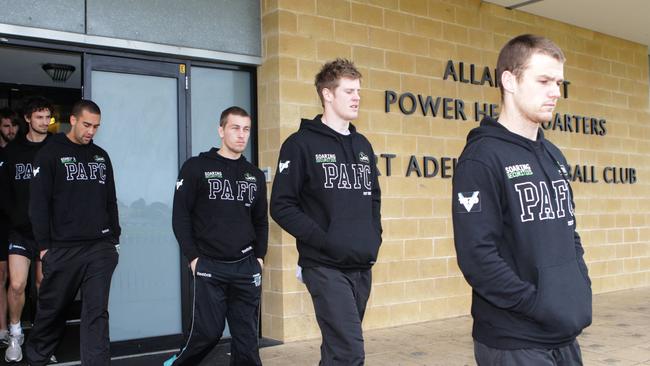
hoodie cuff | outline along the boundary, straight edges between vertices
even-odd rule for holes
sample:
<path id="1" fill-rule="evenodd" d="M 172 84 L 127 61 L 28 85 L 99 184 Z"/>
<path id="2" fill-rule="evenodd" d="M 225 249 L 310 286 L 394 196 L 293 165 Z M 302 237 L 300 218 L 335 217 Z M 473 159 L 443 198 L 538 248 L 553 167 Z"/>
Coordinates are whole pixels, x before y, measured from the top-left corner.
<path id="1" fill-rule="evenodd" d="M 317 228 L 313 230 L 307 242 L 309 245 L 320 251 L 325 245 L 327 241 L 327 234 L 321 229 L 317 227 Z"/>
<path id="2" fill-rule="evenodd" d="M 188 263 L 191 263 L 192 261 L 200 256 L 200 254 L 198 250 L 196 248 L 192 247 L 187 249 L 184 254 L 187 259 L 188 259 Z"/>
<path id="3" fill-rule="evenodd" d="M 48 240 L 37 240 L 39 252 L 40 251 L 44 250 L 48 249 L 47 250 L 51 249 L 51 242 Z"/>

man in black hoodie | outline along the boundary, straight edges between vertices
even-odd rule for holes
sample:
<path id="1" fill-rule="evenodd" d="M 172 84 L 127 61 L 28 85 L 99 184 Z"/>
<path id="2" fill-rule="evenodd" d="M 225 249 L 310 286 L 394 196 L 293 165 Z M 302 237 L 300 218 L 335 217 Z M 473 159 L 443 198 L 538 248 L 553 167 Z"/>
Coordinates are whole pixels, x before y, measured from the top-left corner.
<path id="1" fill-rule="evenodd" d="M 261 280 L 263 260 L 267 250 L 268 234 L 268 224 L 266 182 L 264 173 L 246 160 L 243 155 L 250 135 L 251 119 L 246 111 L 238 107 L 230 107 L 222 112 L 218 131 L 222 141 L 221 149 L 214 148 L 186 161 L 180 171 L 176 187 L 173 206 L 173 230 L 194 276 L 192 324 L 181 351 L 165 362 L 165 366 L 198 365 L 220 340 L 227 319 L 232 338 L 231 347 L 230 365 L 245 366 L 262 365 L 258 350 L 258 311 L 261 294 Z"/>
<path id="2" fill-rule="evenodd" d="M 484 119 L 480 126 L 469 133 L 466 146 L 459 159 L 454 176 L 452 204 L 455 241 L 459 266 L 473 290 L 472 297 L 473 333 L 476 361 L 480 365 L 582 365 L 581 354 L 576 338 L 592 319 L 590 280 L 583 256 L 584 252 L 576 228 L 573 197 L 566 168 L 568 164 L 559 149 L 545 139 L 539 124 L 550 120 L 559 97 L 563 78 L 564 54 L 554 43 L 546 38 L 530 35 L 523 35 L 510 40 L 500 52 L 497 65 L 503 104 L 498 120 Z"/>
<path id="3" fill-rule="evenodd" d="M 11 225 L 9 238 L 8 257 L 10 284 L 8 294 L 8 300 L 10 327 L 9 332 L 10 336 L 9 345 L 5 353 L 5 360 L 9 362 L 19 362 L 23 357 L 21 347 L 23 343 L 24 337 L 21 325 L 21 317 L 25 301 L 25 291 L 31 262 L 35 260 L 35 283 L 38 289 L 42 278 L 42 268 L 39 256 L 39 250 L 32 232 L 32 226 L 28 217 L 29 187 L 33 172 L 33 166 L 35 155 L 48 141 L 48 129 L 53 108 L 49 101 L 40 97 L 30 98 L 24 108 L 24 117 L 28 127 L 28 131 L 25 135 L 21 135 L 6 148 L 6 164 L 0 176 L 1 192 L 3 202 L 11 219 Z"/>
<path id="4" fill-rule="evenodd" d="M 108 314 L 109 291 L 113 273 L 118 261 L 117 246 L 121 230 L 119 226 L 117 204 L 112 166 L 108 154 L 92 141 L 100 125 L 100 108 L 91 100 L 82 100 L 73 106 L 70 119 L 71 129 L 67 134 L 57 134 L 37 153 L 34 162 L 30 190 L 29 214 L 35 240 L 40 250 L 44 276 L 40 288 L 38 305 L 33 328 L 27 342 L 26 351 L 28 362 L 33 366 L 46 365 L 62 338 L 66 323 L 66 313 L 77 292 L 81 289 L 82 308 L 80 329 L 81 361 L 83 365 L 110 365 Z"/>
<path id="5" fill-rule="evenodd" d="M 10 341 L 9 334 L 7 328 L 7 296 L 6 285 L 8 270 L 8 238 L 10 226 L 10 220 L 9 216 L 4 209 L 7 200 L 6 197 L 0 202 L 0 344 L 4 345 L 8 345 Z M 17 116 L 15 112 L 8 108 L 2 108 L 0 111 L 0 174 L 7 168 L 5 150 L 9 143 L 15 139 L 19 130 L 18 125 Z M 0 194 L 7 191 L 4 187 L 0 187 Z"/>
<path id="6" fill-rule="evenodd" d="M 302 277 L 311 295 L 318 323 L 322 334 L 321 365 L 363 365 L 365 357 L 363 337 L 361 325 L 371 287 L 371 267 L 375 263 L 381 242 L 380 191 L 374 151 L 370 143 L 350 122 L 358 117 L 361 75 L 351 61 L 338 59 L 324 65 L 316 77 L 315 84 L 325 112 L 311 120 L 302 119 L 299 131 L 290 136 L 282 145 L 271 197 L 271 216 L 281 227 L 296 238 Z"/>

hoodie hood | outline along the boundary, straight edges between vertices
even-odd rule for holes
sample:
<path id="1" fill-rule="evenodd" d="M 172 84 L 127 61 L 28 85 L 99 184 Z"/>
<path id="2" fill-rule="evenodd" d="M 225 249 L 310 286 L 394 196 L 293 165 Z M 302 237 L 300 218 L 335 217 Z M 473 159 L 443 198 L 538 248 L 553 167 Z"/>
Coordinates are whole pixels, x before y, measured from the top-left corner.
<path id="1" fill-rule="evenodd" d="M 467 137 L 467 143 L 464 149 L 466 149 L 477 142 L 485 138 L 493 138 L 523 147 L 534 154 L 543 171 L 547 181 L 551 181 L 550 174 L 542 163 L 544 159 L 550 158 L 561 172 L 565 180 L 569 181 L 569 176 L 562 162 L 564 159 L 560 158 L 559 154 L 549 141 L 546 140 L 542 128 L 538 129 L 537 137 L 534 141 L 510 131 L 496 120 L 490 117 L 486 117 L 481 121 L 480 126 L 470 131 Z"/>
<path id="2" fill-rule="evenodd" d="M 338 139 L 342 137 L 348 136 L 352 136 L 357 134 L 356 127 L 350 122 L 349 127 L 350 135 L 343 135 L 337 132 L 325 124 L 322 120 L 322 114 L 318 114 L 315 118 L 311 120 L 307 119 L 301 119 L 300 130 L 308 130 Z"/>
<path id="3" fill-rule="evenodd" d="M 48 132 L 44 140 L 40 142 L 33 142 L 27 139 L 27 135 L 25 134 L 19 134 L 15 141 L 16 143 L 28 148 L 40 146 L 51 139 L 53 135 L 52 134 Z"/>
<path id="4" fill-rule="evenodd" d="M 349 135 L 344 135 L 337 132 L 331 128 L 322 121 L 322 114 L 318 114 L 313 120 L 305 119 L 301 119 L 299 131 L 303 132 L 305 131 L 309 131 L 332 138 L 341 146 L 346 154 L 346 158 L 350 161 L 359 162 L 360 157 L 356 147 L 354 141 L 360 138 L 360 136 L 357 132 L 356 127 L 351 123 L 349 123 Z M 346 141 L 350 141 L 353 143 L 348 143 L 347 146 L 351 147 L 352 155 L 351 157 L 347 155 L 349 149 L 346 146 Z"/>
<path id="5" fill-rule="evenodd" d="M 218 154 L 219 148 L 214 147 L 209 150 L 201 153 L 198 155 L 201 157 L 217 160 L 227 164 L 235 163 L 239 164 L 243 163 L 247 161 L 243 153 L 239 158 L 235 159 L 231 159 Z"/>
<path id="6" fill-rule="evenodd" d="M 77 144 L 70 140 L 65 133 L 58 133 L 50 137 L 53 142 L 61 144 L 78 148 L 87 148 L 91 146 L 94 146 L 94 140 L 92 140 L 87 144 Z"/>
<path id="7" fill-rule="evenodd" d="M 466 147 L 484 138 L 494 138 L 521 146 L 531 151 L 537 146 L 543 144 L 545 140 L 543 132 L 541 129 L 538 130 L 537 139 L 534 141 L 514 133 L 510 131 L 496 120 L 487 116 L 481 121 L 480 126 L 471 130 L 467 137 L 467 143 Z"/>

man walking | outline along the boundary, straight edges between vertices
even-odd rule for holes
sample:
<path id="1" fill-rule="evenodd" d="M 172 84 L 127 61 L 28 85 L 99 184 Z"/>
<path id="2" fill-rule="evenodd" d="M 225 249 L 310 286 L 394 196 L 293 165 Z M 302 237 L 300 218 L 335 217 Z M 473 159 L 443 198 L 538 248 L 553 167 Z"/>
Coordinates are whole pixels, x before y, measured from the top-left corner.
<path id="1" fill-rule="evenodd" d="M 591 323 L 592 309 L 590 281 L 583 257 L 584 252 L 576 228 L 573 197 L 566 168 L 568 164 L 559 149 L 546 139 L 539 125 L 552 119 L 553 111 L 560 96 L 565 58 L 562 52 L 552 41 L 539 36 L 523 35 L 510 40 L 500 52 L 497 67 L 502 97 L 502 109 L 497 121 L 487 117 L 467 136 L 467 144 L 459 159 L 453 181 L 453 221 L 458 263 L 466 279 L 473 289 L 472 304 L 474 349 L 477 365 L 531 365 L 582 365 L 581 354 L 576 337 Z"/>
<path id="2" fill-rule="evenodd" d="M 91 100 L 81 100 L 73 106 L 70 119 L 71 129 L 67 134 L 57 134 L 36 154 L 32 173 L 29 212 L 35 238 L 43 264 L 43 276 L 34 326 L 27 342 L 26 351 L 28 362 L 33 366 L 46 365 L 62 337 L 66 322 L 66 310 L 80 288 L 82 305 L 80 332 L 80 345 L 81 363 L 86 366 L 110 365 L 110 349 L 108 318 L 108 304 L 111 279 L 118 260 L 117 246 L 121 230 L 119 224 L 113 170 L 108 154 L 92 141 L 100 125 L 101 113 L 99 107 Z"/>
<path id="3" fill-rule="evenodd" d="M 358 117 L 360 101 L 360 73 L 349 60 L 337 59 L 324 65 L 316 76 L 315 85 L 323 107 L 323 113 L 312 120 L 302 120 L 298 131 L 289 137 L 282 145 L 271 197 L 271 216 L 281 227 L 296 238 L 299 255 L 298 263 L 302 268 L 302 277 L 311 295 L 318 323 L 322 334 L 321 365 L 362 365 L 365 359 L 364 344 L 361 325 L 371 288 L 371 268 L 375 262 L 381 242 L 380 191 L 374 151 L 369 141 L 350 122 Z"/>
<path id="4" fill-rule="evenodd" d="M 39 249 L 34 239 L 32 228 L 28 215 L 28 208 L 30 193 L 29 187 L 33 173 L 34 159 L 36 154 L 46 143 L 48 139 L 48 128 L 53 110 L 52 105 L 44 98 L 36 97 L 29 100 L 24 108 L 24 117 L 28 127 L 27 134 L 19 137 L 5 149 L 6 158 L 3 173 L 0 177 L 2 181 L 2 198 L 6 205 L 11 223 L 9 238 L 8 258 L 10 283 L 8 293 L 9 318 L 10 324 L 9 331 L 10 335 L 9 344 L 5 354 L 5 361 L 10 362 L 18 362 L 23 359 L 22 348 L 24 337 L 21 322 L 22 313 L 25 302 L 25 291 L 31 263 L 35 260 L 36 274 L 35 284 L 39 288 L 42 277 L 42 268 L 39 256 Z"/>
<path id="5" fill-rule="evenodd" d="M 262 364 L 258 350 L 258 318 L 261 293 L 261 280 L 263 260 L 267 250 L 268 234 L 268 224 L 266 182 L 264 173 L 246 160 L 242 154 L 245 150 L 250 136 L 251 118 L 245 110 L 234 106 L 223 111 L 220 118 L 219 134 L 222 141 L 222 147 L 212 149 L 188 160 L 183 164 L 176 186 L 173 208 L 173 229 L 184 255 L 187 259 L 194 277 L 192 325 L 181 351 L 165 362 L 165 366 L 198 365 L 220 340 L 227 320 L 232 337 L 230 366 L 257 366 Z"/>

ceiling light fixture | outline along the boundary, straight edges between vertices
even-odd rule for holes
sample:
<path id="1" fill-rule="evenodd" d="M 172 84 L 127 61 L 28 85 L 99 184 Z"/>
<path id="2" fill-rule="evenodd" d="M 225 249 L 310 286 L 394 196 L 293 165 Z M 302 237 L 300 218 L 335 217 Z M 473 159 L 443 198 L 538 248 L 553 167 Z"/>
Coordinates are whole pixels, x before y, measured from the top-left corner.
<path id="1" fill-rule="evenodd" d="M 47 63 L 42 65 L 42 69 L 47 73 L 54 82 L 65 82 L 69 79 L 72 74 L 76 69 L 73 65 L 48 63 Z"/>

